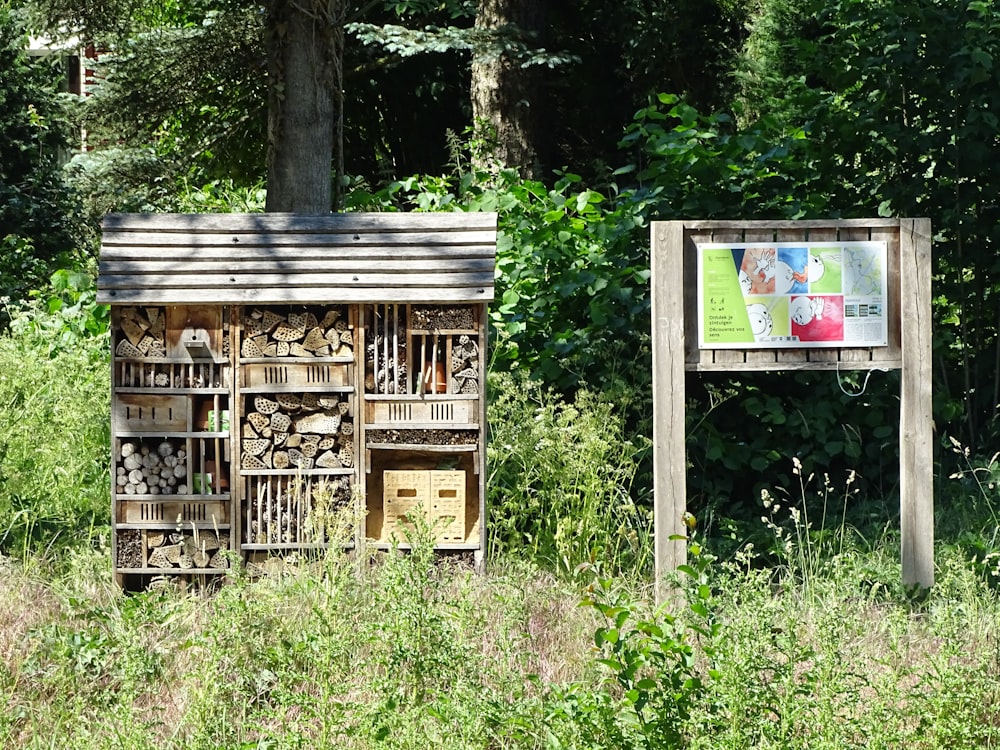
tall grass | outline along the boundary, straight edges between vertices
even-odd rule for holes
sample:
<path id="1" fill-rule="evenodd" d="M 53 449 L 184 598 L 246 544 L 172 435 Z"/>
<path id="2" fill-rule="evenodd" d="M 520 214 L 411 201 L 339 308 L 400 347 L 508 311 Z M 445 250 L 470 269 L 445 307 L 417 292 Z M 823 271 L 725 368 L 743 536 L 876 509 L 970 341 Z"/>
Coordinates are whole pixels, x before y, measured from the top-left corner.
<path id="1" fill-rule="evenodd" d="M 633 498 L 633 484 L 641 452 L 648 446 L 645 438 L 625 436 L 623 415 L 609 402 L 588 391 L 580 391 L 571 403 L 523 375 L 502 373 L 490 377 L 489 506 L 489 536 L 493 550 L 524 553 L 554 568 L 569 572 L 581 564 L 598 560 L 640 576 L 650 571 L 652 518 L 648 498 Z"/>
<path id="2" fill-rule="evenodd" d="M 170 588 L 123 597 L 112 587 L 108 557 L 90 548 L 66 554 L 57 569 L 45 563 L 0 562 L 0 746 L 24 748 L 373 748 L 787 748 L 989 748 L 1000 744 L 1000 600 L 955 546 L 941 550 L 938 586 L 919 602 L 870 583 L 870 556 L 844 549 L 840 566 L 823 566 L 807 592 L 796 577 L 762 567 L 753 555 L 719 562 L 701 547 L 681 585 L 685 596 L 665 610 L 642 598 L 635 581 L 604 575 L 597 565 L 568 582 L 529 563 L 497 560 L 487 576 L 435 558 L 424 541 L 409 554 L 389 554 L 361 567 L 341 554 L 286 565 L 259 579 L 240 570 L 215 593 Z"/>
<path id="3" fill-rule="evenodd" d="M 61 545 L 77 545 L 83 540 L 93 540 L 106 530 L 110 521 L 109 497 L 110 381 L 106 337 L 81 335 L 66 322 L 80 310 L 68 312 L 53 304 L 46 310 L 35 304 L 12 312 L 12 332 L 0 334 L 0 552 L 22 556 Z"/>

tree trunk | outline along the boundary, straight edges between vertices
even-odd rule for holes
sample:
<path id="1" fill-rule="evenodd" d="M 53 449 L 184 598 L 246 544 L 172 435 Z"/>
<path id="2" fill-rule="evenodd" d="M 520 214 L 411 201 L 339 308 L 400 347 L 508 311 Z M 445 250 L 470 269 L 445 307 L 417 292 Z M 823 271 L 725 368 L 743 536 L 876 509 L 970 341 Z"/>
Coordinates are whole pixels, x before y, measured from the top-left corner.
<path id="1" fill-rule="evenodd" d="M 342 104 L 343 0 L 270 0 L 267 6 L 265 41 L 268 58 L 268 112 L 267 189 L 266 212 L 328 213 L 339 200 L 339 178 L 342 171 Z"/>
<path id="2" fill-rule="evenodd" d="M 539 143 L 541 112 L 534 69 L 522 67 L 510 52 L 500 53 L 480 52 L 475 55 L 472 63 L 471 100 L 474 126 L 479 140 L 485 144 L 480 152 L 473 155 L 476 165 L 491 171 L 505 167 L 518 168 L 523 177 L 538 177 Z M 545 2 L 538 0 L 479 0 L 476 27 L 493 33 L 507 25 L 515 26 L 524 34 L 541 34 L 545 28 Z M 540 40 L 528 38 L 528 46 L 536 46 Z"/>

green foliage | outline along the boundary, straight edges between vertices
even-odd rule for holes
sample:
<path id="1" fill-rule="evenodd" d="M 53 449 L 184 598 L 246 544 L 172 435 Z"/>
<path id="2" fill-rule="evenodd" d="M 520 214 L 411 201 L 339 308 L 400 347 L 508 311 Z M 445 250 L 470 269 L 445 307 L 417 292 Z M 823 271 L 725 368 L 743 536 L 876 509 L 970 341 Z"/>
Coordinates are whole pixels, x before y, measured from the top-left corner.
<path id="1" fill-rule="evenodd" d="M 699 546 L 693 545 L 694 560 L 699 569 L 688 566 L 683 570 L 692 577 L 688 608 L 691 618 L 686 621 L 672 614 L 665 605 L 650 615 L 644 615 L 636 605 L 615 595 L 613 582 L 598 575 L 582 604 L 596 608 L 604 619 L 604 624 L 595 631 L 594 642 L 599 652 L 598 662 L 609 670 L 623 695 L 613 715 L 616 728 L 611 732 L 625 740 L 619 747 L 679 747 L 684 745 L 685 727 L 697 705 L 707 692 L 702 673 L 705 667 L 700 661 L 715 655 L 714 641 L 722 630 L 710 610 L 713 600 L 711 589 L 704 576 L 708 562 Z M 707 670 L 709 678 L 717 674 L 710 665 Z"/>
<path id="2" fill-rule="evenodd" d="M 807 135 L 801 128 L 775 131 L 771 122 L 765 119 L 751 128 L 738 129 L 728 114 L 722 112 L 705 116 L 674 95 L 660 94 L 655 102 L 639 111 L 620 144 L 634 162 L 618 170 L 617 175 L 632 174 L 638 185 L 633 199 L 639 201 L 649 216 L 658 219 L 685 218 L 801 218 L 823 212 L 826 207 L 826 189 L 811 168 Z"/>
<path id="3" fill-rule="evenodd" d="M 22 298 L 30 290 L 42 285 L 52 271 L 70 264 L 87 245 L 72 197 L 61 176 L 58 162 L 62 152 L 73 145 L 66 113 L 57 95 L 57 68 L 40 59 L 33 60 L 26 55 L 27 35 L 8 3 L 0 5 L 0 130 L 4 135 L 0 142 L 0 297 Z"/>
<path id="4" fill-rule="evenodd" d="M 244 184 L 262 179 L 266 141 L 264 134 L 265 119 L 262 32 L 262 16 L 256 7 L 225 1 L 208 10 L 202 3 L 187 3 L 177 18 L 156 18 L 156 26 L 116 40 L 96 65 L 103 80 L 87 102 L 85 121 L 90 142 L 116 144 L 101 155 L 112 161 L 119 175 L 116 184 L 133 174 L 137 189 L 141 184 L 142 155 L 148 148 L 156 162 L 158 181 L 181 180 L 189 175 L 199 182 L 225 178 Z M 94 155 L 80 160 L 81 166 L 94 163 Z"/>
<path id="5" fill-rule="evenodd" d="M 732 520 L 751 538 L 757 517 L 757 503 L 762 488 L 786 487 L 797 483 L 791 471 L 793 461 L 801 462 L 804 475 L 842 477 L 853 471 L 860 494 L 849 505 L 850 522 L 864 528 L 879 526 L 898 512 L 891 501 L 898 487 L 898 376 L 874 374 L 870 378 L 824 373 L 776 373 L 753 376 L 730 374 L 689 378 L 688 431 L 688 482 L 691 508 L 710 525 Z"/>
<path id="6" fill-rule="evenodd" d="M 629 384 L 629 378 L 620 379 L 638 357 L 648 358 L 648 321 L 643 319 L 648 306 L 648 252 L 635 240 L 644 220 L 630 203 L 618 209 L 601 194 L 582 185 L 580 176 L 563 174 L 552 189 L 537 181 L 521 181 L 513 171 L 504 171 L 492 183 L 485 173 L 465 173 L 442 177 L 413 177 L 392 183 L 375 193 L 358 187 L 347 195 L 348 210 L 499 211 L 497 302 L 491 312 L 491 321 L 497 336 L 494 367 L 506 369 L 522 368 L 551 384 L 567 390 L 586 382 L 596 390 L 616 390 Z"/>
<path id="7" fill-rule="evenodd" d="M 235 184 L 233 180 L 223 179 L 213 181 L 200 187 L 185 184 L 182 192 L 176 196 L 176 201 L 171 210 L 183 213 L 225 213 L 229 212 L 252 213 L 264 212 L 266 197 L 266 189 L 262 183 L 245 187 Z"/>
<path id="8" fill-rule="evenodd" d="M 53 297 L 11 311 L 11 331 L 0 338 L 0 473 L 0 551 L 22 555 L 89 539 L 106 530 L 109 486 L 109 388 L 107 349 L 107 308 L 94 304 L 89 277 L 63 272 L 55 274 Z"/>
<path id="9" fill-rule="evenodd" d="M 995 325 L 998 215 L 994 196 L 1000 186 L 990 165 L 997 159 L 996 115 L 993 110 L 1000 69 L 993 63 L 1000 53 L 1000 9 L 995 2 L 862 3 L 851 0 L 800 3 L 772 0 L 762 4 L 763 14 L 786 19 L 781 44 L 771 44 L 760 62 L 775 73 L 772 82 L 750 87 L 750 96 L 765 102 L 776 89 L 788 104 L 778 112 L 782 127 L 797 127 L 810 120 L 812 169 L 825 180 L 831 209 L 846 216 L 930 216 L 935 234 L 935 296 L 936 418 L 976 449 L 996 433 L 995 361 L 998 341 Z"/>
<path id="10" fill-rule="evenodd" d="M 51 275 L 48 292 L 34 291 L 30 302 L 12 303 L 6 308 L 11 319 L 10 328 L 12 338 L 28 349 L 35 351 L 47 351 L 49 357 L 81 349 L 92 353 L 103 360 L 102 346 L 106 347 L 109 342 L 110 307 L 96 303 L 96 290 L 92 276 L 84 271 L 59 270 Z"/>
<path id="11" fill-rule="evenodd" d="M 611 404 L 583 390 L 570 405 L 557 395 L 523 376 L 497 375 L 490 380 L 490 429 L 488 486 L 490 513 L 490 548 L 501 555 L 524 550 L 534 559 L 567 572 L 590 560 L 603 560 L 611 567 L 639 573 L 648 571 L 651 563 L 649 511 L 635 502 L 631 494 L 638 459 L 645 445 L 637 445 L 625 437 L 621 415 Z"/>

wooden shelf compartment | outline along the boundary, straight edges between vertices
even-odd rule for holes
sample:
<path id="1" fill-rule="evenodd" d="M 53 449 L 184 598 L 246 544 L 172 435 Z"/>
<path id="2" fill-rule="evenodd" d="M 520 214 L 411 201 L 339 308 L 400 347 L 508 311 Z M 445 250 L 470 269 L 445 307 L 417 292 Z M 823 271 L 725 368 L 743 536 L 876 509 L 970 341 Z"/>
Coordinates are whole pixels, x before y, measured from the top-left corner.
<path id="1" fill-rule="evenodd" d="M 229 390 L 231 379 L 231 366 L 228 360 L 201 359 L 197 360 L 169 358 L 136 359 L 132 358 L 115 358 L 112 365 L 115 389 L 132 388 L 148 388 L 157 391 L 171 389 L 191 389 L 195 390 L 212 389 Z"/>
<path id="2" fill-rule="evenodd" d="M 134 571 L 149 569 L 159 572 L 184 573 L 194 570 L 221 572 L 227 570 L 229 566 L 225 557 L 232 549 L 232 540 L 229 528 L 206 528 L 188 524 L 178 527 L 161 526 L 157 527 L 140 526 L 122 527 L 117 528 L 116 569 Z"/>
<path id="3" fill-rule="evenodd" d="M 116 432 L 114 442 L 113 490 L 116 499 L 152 501 L 162 500 L 171 502 L 180 499 L 214 499 L 228 495 L 231 466 L 229 433 L 140 433 Z M 130 485 L 134 491 L 126 491 Z"/>
<path id="4" fill-rule="evenodd" d="M 342 537 L 342 532 L 330 527 L 346 519 L 346 512 L 353 504 L 353 477 L 347 474 L 335 475 L 287 475 L 248 476 L 243 478 L 244 507 L 242 511 L 243 538 L 240 546 L 245 549 L 249 545 L 268 547 L 285 544 L 297 547 L 314 544 L 323 545 Z"/>
<path id="5" fill-rule="evenodd" d="M 422 513 L 435 529 L 435 548 L 480 549 L 482 543 L 480 489 L 478 462 L 471 453 L 453 454 L 447 458 L 439 452 L 380 451 L 372 455 L 366 486 L 365 536 L 368 544 L 387 548 L 407 543 L 405 530 L 411 527 L 409 513 Z"/>

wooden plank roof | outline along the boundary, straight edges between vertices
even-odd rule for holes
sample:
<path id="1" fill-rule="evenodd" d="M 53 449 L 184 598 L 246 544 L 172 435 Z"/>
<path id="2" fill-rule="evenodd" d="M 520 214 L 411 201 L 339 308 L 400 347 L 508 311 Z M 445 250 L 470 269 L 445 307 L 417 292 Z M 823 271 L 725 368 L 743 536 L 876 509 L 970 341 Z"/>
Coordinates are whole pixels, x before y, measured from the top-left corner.
<path id="1" fill-rule="evenodd" d="M 105 217 L 99 265 L 98 302 L 114 304 L 225 304 L 321 302 L 484 302 L 493 299 L 497 214 L 456 212 L 452 213 L 354 213 L 319 215 L 281 214 L 112 214 Z"/>

